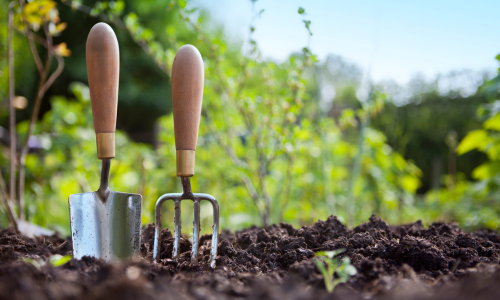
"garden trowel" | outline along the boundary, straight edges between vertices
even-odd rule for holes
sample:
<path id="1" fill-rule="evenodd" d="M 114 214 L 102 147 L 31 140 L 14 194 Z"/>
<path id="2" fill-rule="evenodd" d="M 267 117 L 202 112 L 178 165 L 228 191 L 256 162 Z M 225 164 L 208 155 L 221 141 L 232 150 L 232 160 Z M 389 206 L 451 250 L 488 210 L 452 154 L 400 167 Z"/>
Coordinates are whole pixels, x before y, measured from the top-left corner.
<path id="1" fill-rule="evenodd" d="M 86 51 L 86 60 L 94 126 L 96 134 L 97 152 L 98 158 L 102 160 L 101 181 L 99 189 L 94 192 L 69 195 L 69 205 L 74 258 L 79 259 L 85 256 L 100 258 L 109 261 L 128 258 L 138 253 L 140 246 L 142 196 L 137 194 L 114 192 L 109 189 L 108 184 L 111 159 L 115 157 L 115 136 L 118 94 L 119 70 L 119 51 L 117 39 L 111 27 L 104 23 L 98 23 L 91 30 L 87 38 Z"/>

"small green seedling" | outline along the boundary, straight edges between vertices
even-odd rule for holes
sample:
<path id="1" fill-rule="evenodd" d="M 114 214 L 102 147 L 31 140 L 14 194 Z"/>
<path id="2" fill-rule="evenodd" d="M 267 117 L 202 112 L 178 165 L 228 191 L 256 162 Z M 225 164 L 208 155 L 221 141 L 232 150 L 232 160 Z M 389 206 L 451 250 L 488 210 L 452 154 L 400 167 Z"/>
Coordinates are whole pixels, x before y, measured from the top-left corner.
<path id="1" fill-rule="evenodd" d="M 44 262 L 43 259 L 39 258 L 35 259 L 29 258 L 19 258 L 19 261 L 22 261 L 30 264 L 34 266 L 39 270 L 42 268 Z"/>
<path id="2" fill-rule="evenodd" d="M 54 267 L 58 267 L 63 265 L 70 261 L 73 258 L 72 255 L 66 255 L 64 256 L 57 254 L 52 256 L 49 259 L 50 264 Z"/>
<path id="3" fill-rule="evenodd" d="M 354 276 L 357 272 L 356 268 L 351 264 L 349 257 L 346 257 L 340 262 L 338 257 L 334 257 L 346 251 L 343 249 L 338 249 L 340 250 L 328 251 L 324 251 L 318 252 L 314 255 L 319 258 L 314 260 L 317 267 L 322 274 L 323 275 L 326 288 L 329 293 L 332 293 L 336 285 L 339 283 L 347 282 L 349 280 L 350 276 Z M 337 278 L 334 278 L 336 274 Z"/>
<path id="4" fill-rule="evenodd" d="M 51 256 L 48 261 L 53 267 L 58 267 L 63 265 L 72 259 L 72 255 L 67 255 L 63 256 L 58 254 Z M 47 263 L 41 258 L 34 259 L 30 258 L 21 258 L 18 260 L 31 264 L 40 270 L 41 269 L 43 265 Z"/>

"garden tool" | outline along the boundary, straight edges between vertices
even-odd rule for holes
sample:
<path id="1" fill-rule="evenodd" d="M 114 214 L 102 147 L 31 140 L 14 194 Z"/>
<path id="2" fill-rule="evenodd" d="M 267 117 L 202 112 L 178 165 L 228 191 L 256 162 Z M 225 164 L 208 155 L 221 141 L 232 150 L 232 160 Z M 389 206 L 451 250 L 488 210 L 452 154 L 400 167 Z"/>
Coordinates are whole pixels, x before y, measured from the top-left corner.
<path id="1" fill-rule="evenodd" d="M 185 45 L 178 50 L 173 63 L 171 76 L 173 109 L 175 141 L 176 147 L 177 177 L 181 177 L 183 193 L 177 193 L 165 194 L 158 199 L 155 208 L 155 232 L 153 258 L 157 263 L 159 259 L 161 222 L 161 206 L 167 200 L 174 200 L 174 238 L 173 259 L 177 258 L 179 254 L 179 248 L 181 233 L 181 210 L 180 201 L 185 200 L 192 200 L 194 204 L 193 238 L 191 260 L 193 264 L 197 263 L 199 243 L 200 223 L 200 201 L 205 200 L 211 202 L 213 210 L 213 218 L 210 265 L 214 269 L 217 253 L 219 221 L 219 206 L 215 198 L 208 194 L 192 193 L 190 179 L 194 175 L 195 161 L 195 151 L 197 142 L 203 94 L 204 74 L 204 67 L 202 58 L 198 50 L 193 45 Z"/>
<path id="2" fill-rule="evenodd" d="M 140 247 L 141 216 L 142 196 L 137 194 L 123 193 L 111 191 L 108 186 L 111 159 L 115 157 L 115 135 L 118 97 L 119 67 L 119 51 L 117 39 L 111 27 L 104 23 L 98 23 L 91 30 L 87 39 L 86 50 L 86 60 L 94 126 L 96 135 L 97 157 L 102 160 L 101 181 L 98 191 L 69 195 L 70 218 L 74 257 L 79 259 L 86 255 L 110 261 L 121 259 L 125 259 L 138 254 Z"/>

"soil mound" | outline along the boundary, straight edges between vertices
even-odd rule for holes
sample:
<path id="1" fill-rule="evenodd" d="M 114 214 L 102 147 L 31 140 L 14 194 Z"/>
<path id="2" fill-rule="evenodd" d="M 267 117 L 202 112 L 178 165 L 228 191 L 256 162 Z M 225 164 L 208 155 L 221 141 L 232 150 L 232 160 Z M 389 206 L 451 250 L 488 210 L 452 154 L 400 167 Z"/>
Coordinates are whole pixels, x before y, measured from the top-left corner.
<path id="1" fill-rule="evenodd" d="M 152 224 L 143 227 L 141 259 L 118 264 L 110 264 L 91 258 L 70 261 L 59 267 L 43 262 L 53 255 L 71 254 L 71 240 L 55 236 L 32 239 L 21 237 L 11 228 L 0 230 L 0 299 L 7 299 L 245 299 L 496 299 L 500 299 L 500 237 L 497 233 L 486 230 L 469 233 L 462 231 L 457 224 L 435 223 L 426 228 L 419 222 L 392 227 L 374 214 L 368 222 L 351 229 L 346 228 L 335 216 L 298 229 L 283 223 L 264 228 L 252 227 L 236 233 L 228 231 L 222 232 L 218 249 L 217 267 L 213 270 L 208 266 L 211 236 L 205 234 L 200 241 L 200 262 L 197 266 L 190 263 L 191 242 L 186 239 L 181 240 L 180 258 L 172 261 L 173 237 L 167 228 L 161 234 L 160 264 L 151 263 L 154 229 Z M 338 285 L 332 295 L 326 291 L 322 276 L 316 268 L 313 259 L 315 252 L 346 249 L 342 257 L 348 256 L 358 271 L 348 282 Z"/>

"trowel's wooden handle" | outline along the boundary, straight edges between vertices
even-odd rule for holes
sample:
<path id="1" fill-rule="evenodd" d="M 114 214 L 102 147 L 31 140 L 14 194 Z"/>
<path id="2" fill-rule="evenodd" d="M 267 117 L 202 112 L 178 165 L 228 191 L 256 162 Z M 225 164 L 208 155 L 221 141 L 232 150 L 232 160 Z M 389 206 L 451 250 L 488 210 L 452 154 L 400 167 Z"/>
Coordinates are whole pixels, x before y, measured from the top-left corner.
<path id="1" fill-rule="evenodd" d="M 118 95 L 119 73 L 119 49 L 116 35 L 110 26 L 104 23 L 98 23 L 92 27 L 87 39 L 86 48 L 86 61 L 93 117 L 94 126 L 96 134 L 98 159 L 114 158 L 115 154 L 115 137 Z"/>
<path id="2" fill-rule="evenodd" d="M 194 175 L 194 167 L 195 153 L 198 135 L 203 94 L 204 74 L 204 67 L 202 58 L 198 50 L 193 45 L 185 45 L 178 50 L 173 63 L 171 80 L 172 84 L 172 93 L 174 124 L 175 139 L 177 154 L 177 176 L 181 176 L 185 177 Z"/>

